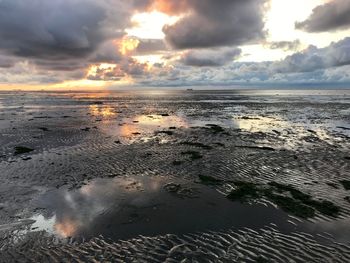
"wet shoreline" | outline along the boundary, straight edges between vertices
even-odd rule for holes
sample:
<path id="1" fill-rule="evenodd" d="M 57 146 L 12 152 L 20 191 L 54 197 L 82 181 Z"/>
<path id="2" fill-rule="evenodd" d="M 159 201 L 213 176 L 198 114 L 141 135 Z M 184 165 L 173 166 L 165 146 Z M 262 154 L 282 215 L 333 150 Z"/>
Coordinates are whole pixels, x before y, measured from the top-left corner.
<path id="1" fill-rule="evenodd" d="M 86 241 L 75 244 L 57 246 L 57 254 L 64 247 L 79 255 L 78 247 L 86 245 L 102 235 L 116 246 L 123 240 L 129 239 L 131 245 L 140 235 L 155 242 L 170 233 L 174 238 L 174 246 L 160 259 L 165 260 L 175 246 L 181 245 L 175 237 L 197 234 L 214 233 L 206 239 L 207 244 L 219 242 L 217 233 L 225 233 L 230 236 L 237 235 L 237 241 L 226 241 L 221 244 L 244 242 L 251 255 L 225 252 L 228 260 L 235 254 L 235 258 L 257 259 L 259 255 L 249 249 L 257 237 L 265 245 L 264 231 L 272 226 L 276 236 L 283 235 L 284 241 L 275 247 L 277 256 L 299 234 L 303 238 L 312 238 L 317 259 L 325 259 L 330 255 L 316 252 L 317 244 L 337 250 L 338 258 L 346 259 L 348 244 L 348 221 L 350 217 L 350 192 L 346 189 L 350 168 L 349 157 L 350 95 L 343 91 L 338 94 L 279 94 L 255 94 L 251 92 L 193 92 L 180 93 L 91 93 L 79 94 L 19 93 L 0 93 L 0 120 L 1 138 L 0 167 L 1 171 L 0 232 L 3 238 L 1 255 L 4 259 L 8 257 L 7 251 L 19 252 L 19 243 L 24 248 L 37 235 L 44 246 L 51 246 L 48 235 L 60 243 L 67 237 Z M 252 184 L 252 189 L 245 188 L 249 198 L 230 200 L 228 196 L 239 188 L 240 182 Z M 315 215 L 306 219 L 292 213 L 301 206 L 314 207 Z M 183 257 L 193 258 L 192 248 L 176 251 Z M 296 258 L 301 256 L 291 248 L 285 252 Z M 20 252 L 34 258 L 29 249 Z M 269 194 L 269 185 L 274 185 L 273 192 Z M 267 247 L 260 247 L 261 251 L 268 251 Z M 263 190 L 250 192 L 256 187 Z"/>

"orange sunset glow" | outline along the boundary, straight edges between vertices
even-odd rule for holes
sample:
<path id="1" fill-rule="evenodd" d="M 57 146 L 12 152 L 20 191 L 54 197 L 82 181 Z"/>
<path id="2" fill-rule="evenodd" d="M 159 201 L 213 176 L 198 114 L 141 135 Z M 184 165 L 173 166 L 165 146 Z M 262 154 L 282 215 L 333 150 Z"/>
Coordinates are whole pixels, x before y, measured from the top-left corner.
<path id="1" fill-rule="evenodd" d="M 311 0 L 306 3 L 301 0 L 289 1 L 267 0 L 250 0 L 244 5 L 232 1 L 226 5 L 208 0 L 204 2 L 183 0 L 153 0 L 143 4 L 137 3 L 115 2 L 116 7 L 111 6 L 104 0 L 100 2 L 91 0 L 97 9 L 108 10 L 93 26 L 85 26 L 92 32 L 79 31 L 84 25 L 65 27 L 66 33 L 57 33 L 57 43 L 42 43 L 42 52 L 37 52 L 36 47 L 19 47 L 15 53 L 16 44 L 31 43 L 29 37 L 39 35 L 43 32 L 30 32 L 27 39 L 13 38 L 13 48 L 8 45 L 0 46 L 0 89 L 47 90 L 87 89 L 91 90 L 150 87 L 177 87 L 181 84 L 187 86 L 224 84 L 229 85 L 266 85 L 270 83 L 284 85 L 288 82 L 303 83 L 314 83 L 347 82 L 348 60 L 335 54 L 330 56 L 333 60 L 325 58 L 329 52 L 347 53 L 349 29 L 339 21 L 333 30 L 324 25 L 328 20 L 318 21 L 318 11 L 327 8 L 341 12 L 347 8 L 340 0 Z M 322 71 L 322 78 L 312 78 L 308 72 Z M 316 58 L 322 62 L 312 64 L 311 58 Z M 38 43 L 45 39 L 44 35 L 38 38 Z M 300 62 L 293 61 L 298 57 L 302 57 Z M 65 44 L 60 50 L 60 41 Z M 47 24 L 47 29 L 54 24 Z M 56 32 L 54 28 L 49 33 Z M 28 11 L 27 16 L 33 15 Z M 298 79 L 294 78 L 298 72 Z M 88 9 L 86 15 L 90 14 Z"/>

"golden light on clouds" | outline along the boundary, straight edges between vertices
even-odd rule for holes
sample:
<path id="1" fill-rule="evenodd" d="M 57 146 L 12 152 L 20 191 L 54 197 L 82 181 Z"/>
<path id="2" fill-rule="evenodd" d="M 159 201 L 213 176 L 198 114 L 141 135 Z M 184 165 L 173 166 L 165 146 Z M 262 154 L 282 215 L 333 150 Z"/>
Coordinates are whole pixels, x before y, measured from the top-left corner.
<path id="1" fill-rule="evenodd" d="M 134 15 L 131 19 L 134 26 L 126 30 L 126 33 L 131 36 L 137 37 L 143 39 L 164 39 L 164 34 L 162 30 L 164 26 L 170 24 L 174 24 L 181 17 L 177 16 L 172 16 L 156 11 L 140 13 Z"/>
<path id="2" fill-rule="evenodd" d="M 91 65 L 87 71 L 87 75 L 90 76 L 96 76 L 100 70 L 102 70 L 106 72 L 110 72 L 114 70 L 116 67 L 116 65 L 114 64 L 103 63 L 101 64 L 95 65 Z"/>
<path id="3" fill-rule="evenodd" d="M 80 80 L 66 81 L 62 83 L 60 83 L 50 86 L 51 88 L 56 89 L 69 89 L 84 88 L 88 89 L 99 88 L 103 88 L 106 86 L 107 82 L 103 81 L 95 81 L 86 79 L 82 79 Z"/>
<path id="4" fill-rule="evenodd" d="M 349 23 L 346 19 L 347 9 L 341 5 L 335 5 L 338 10 L 327 9 L 317 20 L 330 24 L 322 30 L 309 30 L 296 26 L 312 20 L 314 8 L 327 3 L 343 3 L 348 7 L 348 0 L 269 0 L 269 5 L 261 6 L 267 1 L 247 1 L 248 5 L 238 2 L 234 5 L 230 2 L 205 1 L 196 3 L 189 0 L 152 0 L 141 6 L 131 4 L 123 6 L 125 10 L 118 10 L 118 4 L 105 5 L 113 13 L 105 17 L 106 21 L 95 21 L 95 9 L 86 10 L 88 19 L 81 20 L 73 11 L 72 27 L 63 27 L 59 32 L 49 32 L 59 40 L 62 36 L 61 32 L 65 32 L 67 47 L 61 48 L 60 41 L 45 42 L 45 35 L 41 36 L 40 28 L 50 28 L 51 23 L 61 28 L 62 23 L 55 20 L 41 19 L 42 27 L 31 27 L 30 20 L 36 21 L 36 16 L 25 18 L 19 22 L 15 19 L 7 19 L 3 26 L 10 32 L 18 27 L 18 22 L 26 29 L 11 33 L 8 41 L 19 46 L 2 45 L 0 55 L 0 90 L 101 90 L 133 86 L 173 86 L 202 83 L 209 84 L 223 83 L 227 84 L 246 83 L 279 82 L 286 83 L 290 74 L 298 72 L 300 79 L 299 83 L 337 81 L 347 81 L 347 71 L 334 77 L 326 73 L 340 65 L 350 65 L 340 54 L 348 54 L 347 42 L 350 35 Z M 318 65 L 311 69 L 324 70 L 323 80 L 310 78 L 309 70 L 300 67 L 292 72 L 287 71 L 282 74 L 274 69 L 261 68 L 261 72 L 254 72 L 253 67 L 250 74 L 243 70 L 232 76 L 230 66 L 239 67 L 235 62 L 256 63 L 257 68 L 260 62 L 283 62 L 287 57 L 302 51 L 307 49 L 312 44 L 320 55 L 325 58 L 324 68 Z M 223 59 L 228 48 L 243 50 L 237 60 Z M 331 46 L 332 52 L 339 49 L 339 54 L 332 56 L 319 49 L 329 47 L 333 41 L 341 44 Z M 36 41 L 24 41 L 20 34 L 28 30 L 28 38 Z M 264 8 L 261 14 L 249 12 L 255 7 Z M 86 27 L 83 35 L 80 29 L 86 23 Z M 328 62 L 328 57 L 340 63 Z M 186 57 L 192 50 L 195 55 Z M 88 50 L 85 45 L 86 40 L 90 45 Z M 27 51 L 34 53 L 28 57 Z M 238 30 L 230 30 L 236 26 Z M 24 47 L 25 52 L 19 52 Z M 305 60 L 309 54 L 304 54 Z M 204 67 L 199 71 L 198 66 Z"/>
<path id="5" fill-rule="evenodd" d="M 188 7 L 188 0 L 179 0 L 175 1 L 163 0 L 154 0 L 152 5 L 151 5 L 149 9 L 152 10 L 158 11 L 169 15 L 175 15 L 185 11 Z"/>
<path id="6" fill-rule="evenodd" d="M 138 62 L 147 64 L 149 70 L 151 68 L 153 64 L 158 63 L 166 63 L 166 60 L 165 60 L 163 55 L 144 55 L 140 56 L 133 56 Z"/>
<path id="7" fill-rule="evenodd" d="M 136 49 L 140 43 L 140 42 L 138 39 L 130 37 L 125 37 L 118 41 L 117 40 L 117 44 L 119 48 L 119 51 L 124 55 L 126 55 L 130 53 Z"/>

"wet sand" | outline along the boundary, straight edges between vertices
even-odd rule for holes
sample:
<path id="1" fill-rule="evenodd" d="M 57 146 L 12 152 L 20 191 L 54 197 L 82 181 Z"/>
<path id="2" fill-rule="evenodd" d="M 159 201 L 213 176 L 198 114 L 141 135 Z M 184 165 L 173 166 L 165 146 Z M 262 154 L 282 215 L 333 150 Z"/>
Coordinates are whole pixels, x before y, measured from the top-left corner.
<path id="1" fill-rule="evenodd" d="M 120 261 L 129 262 L 230 262 L 234 261 L 253 262 L 349 262 L 350 255 L 350 91 L 185 91 L 77 93 L 13 92 L 0 92 L 0 246 L 0 262 L 43 262 L 47 261 L 68 262 Z"/>

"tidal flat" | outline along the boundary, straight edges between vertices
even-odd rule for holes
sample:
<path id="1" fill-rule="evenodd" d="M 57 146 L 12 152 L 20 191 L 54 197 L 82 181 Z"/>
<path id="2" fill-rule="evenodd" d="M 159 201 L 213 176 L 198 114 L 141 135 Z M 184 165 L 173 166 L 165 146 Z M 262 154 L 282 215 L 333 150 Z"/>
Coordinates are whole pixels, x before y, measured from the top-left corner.
<path id="1" fill-rule="evenodd" d="M 264 90 L 190 91 L 23 92 L 0 92 L 0 262 L 350 262 L 350 90 Z"/>

